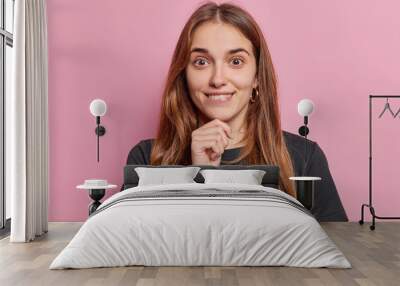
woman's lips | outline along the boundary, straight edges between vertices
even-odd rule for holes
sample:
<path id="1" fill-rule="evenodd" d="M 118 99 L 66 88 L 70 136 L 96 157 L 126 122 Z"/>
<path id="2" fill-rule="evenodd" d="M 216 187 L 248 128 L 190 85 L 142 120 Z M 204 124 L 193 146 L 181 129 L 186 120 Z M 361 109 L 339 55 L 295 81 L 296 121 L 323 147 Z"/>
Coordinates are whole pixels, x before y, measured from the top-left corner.
<path id="1" fill-rule="evenodd" d="M 229 101 L 233 97 L 234 93 L 234 92 L 232 93 L 205 93 L 205 96 L 206 94 L 208 100 L 207 101 L 211 103 L 225 103 Z"/>

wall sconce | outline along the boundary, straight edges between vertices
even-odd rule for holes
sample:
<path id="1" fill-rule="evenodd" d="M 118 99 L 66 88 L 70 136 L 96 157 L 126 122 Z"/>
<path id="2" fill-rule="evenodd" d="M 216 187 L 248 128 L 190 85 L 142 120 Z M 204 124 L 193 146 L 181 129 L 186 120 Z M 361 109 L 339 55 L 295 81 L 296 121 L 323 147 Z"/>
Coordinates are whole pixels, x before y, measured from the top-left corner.
<path id="1" fill-rule="evenodd" d="M 95 132 L 97 136 L 97 160 L 99 163 L 99 136 L 103 136 L 104 135 L 106 131 L 105 127 L 100 125 L 100 117 L 105 115 L 107 108 L 106 102 L 100 99 L 94 99 L 90 104 L 90 111 L 92 115 L 96 117 L 96 122 L 97 126 L 95 130 Z"/>
<path id="2" fill-rule="evenodd" d="M 298 131 L 300 135 L 306 138 L 309 132 L 309 128 L 307 127 L 308 121 L 308 116 L 312 113 L 314 109 L 314 105 L 312 101 L 308 99 L 302 99 L 298 104 L 298 112 L 300 115 L 304 117 L 304 125 L 300 127 Z"/>

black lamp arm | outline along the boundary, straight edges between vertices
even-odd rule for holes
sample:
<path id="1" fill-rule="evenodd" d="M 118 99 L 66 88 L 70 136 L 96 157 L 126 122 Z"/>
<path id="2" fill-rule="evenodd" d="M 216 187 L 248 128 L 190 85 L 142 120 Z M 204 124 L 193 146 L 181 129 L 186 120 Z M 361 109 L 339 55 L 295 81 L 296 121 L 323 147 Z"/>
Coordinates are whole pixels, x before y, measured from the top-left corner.
<path id="1" fill-rule="evenodd" d="M 307 127 L 308 121 L 308 116 L 304 116 L 304 125 L 300 127 L 298 131 L 300 135 L 304 137 L 305 138 L 304 147 L 305 151 L 304 156 L 304 162 L 303 169 L 301 173 L 302 177 L 303 176 L 307 175 L 305 174 L 307 166 L 307 136 L 309 132 L 309 128 Z"/>
<path id="2" fill-rule="evenodd" d="M 96 116 L 96 122 L 97 126 L 95 130 L 96 135 L 97 139 L 97 160 L 99 163 L 99 136 L 103 136 L 104 135 L 106 130 L 105 130 L 104 126 L 101 126 L 100 123 L 100 116 Z"/>

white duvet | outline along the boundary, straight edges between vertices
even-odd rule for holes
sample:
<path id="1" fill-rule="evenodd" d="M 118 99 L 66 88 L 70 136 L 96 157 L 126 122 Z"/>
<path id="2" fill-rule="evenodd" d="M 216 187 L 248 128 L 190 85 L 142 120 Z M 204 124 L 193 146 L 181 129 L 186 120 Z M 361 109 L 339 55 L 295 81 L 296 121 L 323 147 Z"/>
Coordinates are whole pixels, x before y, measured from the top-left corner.
<path id="1" fill-rule="evenodd" d="M 135 265 L 156 266 L 274 266 L 315 267 L 350 268 L 350 263 L 327 235 L 316 220 L 312 216 L 301 210 L 301 203 L 279 190 L 262 186 L 231 184 L 206 184 L 193 183 L 185 184 L 143 186 L 127 189 L 108 198 L 82 226 L 74 237 L 50 265 L 50 269 L 106 267 Z M 209 197 L 183 196 L 151 198 L 125 199 L 143 192 L 164 192 L 169 190 L 186 190 L 199 193 L 231 191 L 262 191 L 272 195 L 272 199 L 248 197 Z M 293 203 L 286 203 L 281 199 L 274 199 L 274 195 Z"/>

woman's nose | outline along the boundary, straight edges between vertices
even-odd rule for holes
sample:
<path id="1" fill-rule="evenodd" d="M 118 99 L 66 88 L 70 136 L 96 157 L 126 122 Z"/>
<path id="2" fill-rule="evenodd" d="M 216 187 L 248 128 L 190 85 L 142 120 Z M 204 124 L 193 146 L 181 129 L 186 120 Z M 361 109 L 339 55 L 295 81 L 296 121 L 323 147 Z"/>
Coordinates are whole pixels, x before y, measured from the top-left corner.
<path id="1" fill-rule="evenodd" d="M 224 74 L 223 67 L 220 65 L 215 65 L 210 81 L 210 85 L 217 88 L 226 84 L 226 79 Z"/>

